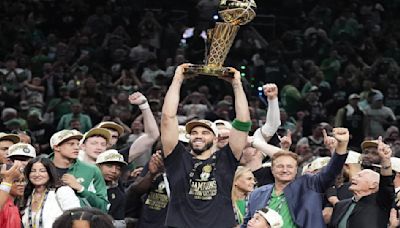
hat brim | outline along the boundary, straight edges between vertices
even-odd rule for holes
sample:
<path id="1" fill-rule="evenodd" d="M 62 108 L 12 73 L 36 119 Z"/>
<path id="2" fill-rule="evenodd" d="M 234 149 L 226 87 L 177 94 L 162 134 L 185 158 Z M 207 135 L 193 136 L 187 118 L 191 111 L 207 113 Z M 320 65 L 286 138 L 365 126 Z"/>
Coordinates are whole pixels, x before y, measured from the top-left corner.
<path id="1" fill-rule="evenodd" d="M 83 138 L 84 141 L 91 137 L 95 135 L 99 135 L 104 137 L 108 143 L 110 142 L 111 134 L 109 130 L 104 128 L 93 128 L 90 130 L 85 134 L 84 134 Z"/>
<path id="2" fill-rule="evenodd" d="M 367 148 L 374 147 L 378 147 L 378 142 L 376 141 L 365 141 L 361 143 L 361 147 L 363 151 L 365 149 Z"/>
<path id="3" fill-rule="evenodd" d="M 14 144 L 20 142 L 20 139 L 18 135 L 14 134 L 9 134 L 5 135 L 1 137 L 0 136 L 0 141 L 7 140 L 12 141 Z"/>
<path id="4" fill-rule="evenodd" d="M 199 126 L 202 127 L 209 129 L 216 137 L 217 135 L 216 131 L 215 133 L 214 131 L 210 126 L 205 123 L 197 121 L 192 121 L 190 122 L 185 125 L 186 133 L 189 134 L 191 133 L 192 129 Z"/>
<path id="5" fill-rule="evenodd" d="M 74 139 L 80 140 L 84 137 L 81 135 L 75 135 L 68 137 L 63 140 L 56 145 L 53 146 L 58 146 L 66 142 L 67 141 Z"/>
<path id="6" fill-rule="evenodd" d="M 118 135 L 121 136 L 124 132 L 124 131 L 123 127 L 115 123 L 110 123 L 112 122 L 106 123 L 108 122 L 104 122 L 99 124 L 98 128 L 104 128 L 113 130 L 118 132 Z"/>
<path id="7" fill-rule="evenodd" d="M 115 161 L 105 161 L 97 163 L 96 161 L 96 164 L 100 164 L 99 165 L 101 164 L 112 163 L 117 163 L 125 166 L 129 164 L 128 163 L 124 161 L 119 161 L 113 160 Z"/>
<path id="8" fill-rule="evenodd" d="M 25 153 L 14 153 L 16 154 L 11 154 L 7 156 L 7 158 L 11 158 L 19 156 L 22 157 L 34 158 L 36 157 L 32 155 L 28 155 Z"/>

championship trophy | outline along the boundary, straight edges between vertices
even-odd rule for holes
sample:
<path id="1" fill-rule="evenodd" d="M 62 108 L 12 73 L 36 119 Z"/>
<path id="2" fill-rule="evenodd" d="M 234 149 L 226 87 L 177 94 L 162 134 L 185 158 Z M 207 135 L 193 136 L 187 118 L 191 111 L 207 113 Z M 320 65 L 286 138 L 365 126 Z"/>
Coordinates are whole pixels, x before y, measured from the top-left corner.
<path id="1" fill-rule="evenodd" d="M 225 22 L 217 22 L 214 28 L 207 31 L 207 46 L 209 46 L 205 63 L 205 65 L 192 65 L 184 69 L 184 75 L 189 76 L 202 75 L 222 77 L 233 77 L 233 72 L 229 71 L 229 68 L 223 67 L 224 62 L 236 35 L 239 29 L 240 25 L 244 25 L 254 19 L 255 15 L 256 3 L 252 0 L 220 0 L 219 15 Z"/>

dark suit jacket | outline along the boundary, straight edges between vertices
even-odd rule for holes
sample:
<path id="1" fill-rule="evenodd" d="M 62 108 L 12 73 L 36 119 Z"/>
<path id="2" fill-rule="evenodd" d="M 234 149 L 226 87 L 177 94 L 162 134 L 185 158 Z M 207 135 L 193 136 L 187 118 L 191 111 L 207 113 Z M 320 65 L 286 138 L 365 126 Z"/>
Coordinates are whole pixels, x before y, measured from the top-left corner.
<path id="1" fill-rule="evenodd" d="M 388 223 L 390 211 L 394 195 L 393 176 L 381 176 L 380 178 L 379 191 L 375 193 L 368 196 L 363 197 L 359 200 L 351 213 L 347 222 L 347 227 L 350 228 L 386 228 Z M 353 201 L 352 199 L 347 199 L 339 202 L 335 205 L 331 219 L 330 227 L 334 228 L 338 227 L 340 221 Z"/>

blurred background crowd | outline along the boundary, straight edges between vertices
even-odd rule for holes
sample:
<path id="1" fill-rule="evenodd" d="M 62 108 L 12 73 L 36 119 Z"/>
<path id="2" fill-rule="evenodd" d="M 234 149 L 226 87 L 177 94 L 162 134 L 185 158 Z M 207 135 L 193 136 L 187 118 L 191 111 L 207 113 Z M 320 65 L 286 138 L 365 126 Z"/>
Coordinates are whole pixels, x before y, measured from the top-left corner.
<path id="1" fill-rule="evenodd" d="M 18 130 L 30 132 L 34 143 L 41 153 L 49 153 L 48 140 L 57 129 L 72 128 L 85 132 L 102 120 L 113 120 L 124 124 L 128 133 L 119 146 L 131 144 L 129 133 L 136 134 L 143 131 L 143 125 L 134 119 L 141 113 L 128 105 L 128 94 L 139 90 L 148 98 L 155 116 L 159 121 L 162 99 L 176 66 L 184 62 L 201 63 L 204 58 L 204 31 L 218 19 L 217 12 L 219 1 L 214 0 L 168 1 L 76 1 L 72 0 L 52 1 L 4 1 L 0 3 L 0 99 L 1 119 L 0 130 L 4 132 Z M 239 68 L 246 83 L 254 129 L 263 123 L 267 103 L 259 87 L 268 82 L 276 83 L 280 90 L 281 117 L 284 129 L 290 129 L 298 135 L 294 140 L 311 135 L 313 127 L 322 122 L 335 126 L 349 126 L 355 148 L 366 137 L 386 136 L 387 140 L 398 140 L 399 92 L 399 69 L 400 51 L 398 46 L 399 30 L 397 11 L 400 3 L 396 0 L 376 1 L 348 1 L 312 0 L 286 1 L 258 1 L 257 17 L 253 22 L 241 28 L 224 65 Z M 186 97 L 179 110 L 180 122 L 184 123 L 193 118 L 223 119 L 230 120 L 233 116 L 231 90 L 222 89 L 225 85 L 207 78 L 192 82 L 183 88 L 182 95 Z"/>

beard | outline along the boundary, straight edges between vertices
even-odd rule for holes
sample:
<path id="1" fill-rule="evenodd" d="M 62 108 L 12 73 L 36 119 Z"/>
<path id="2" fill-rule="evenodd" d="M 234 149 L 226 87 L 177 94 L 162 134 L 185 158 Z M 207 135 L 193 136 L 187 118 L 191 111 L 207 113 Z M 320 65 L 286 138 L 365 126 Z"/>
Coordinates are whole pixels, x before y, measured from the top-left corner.
<path id="1" fill-rule="evenodd" d="M 207 143 L 206 144 L 203 148 L 195 148 L 194 149 L 193 144 L 190 140 L 189 145 L 192 150 L 196 155 L 200 155 L 205 151 L 209 149 L 213 146 L 213 142 L 212 141 Z"/>

